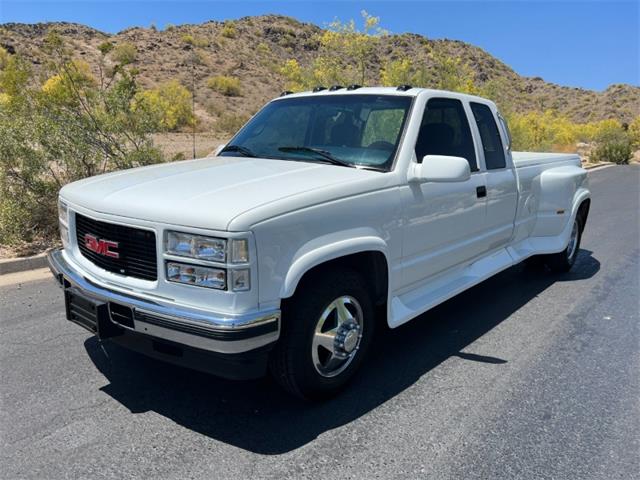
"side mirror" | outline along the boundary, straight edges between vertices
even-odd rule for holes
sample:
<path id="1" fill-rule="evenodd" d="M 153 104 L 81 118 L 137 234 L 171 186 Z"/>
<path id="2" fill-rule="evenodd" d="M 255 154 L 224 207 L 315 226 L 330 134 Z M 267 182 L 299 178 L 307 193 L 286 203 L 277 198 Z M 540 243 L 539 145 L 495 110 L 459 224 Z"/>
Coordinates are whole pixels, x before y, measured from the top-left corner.
<path id="1" fill-rule="evenodd" d="M 224 144 L 220 144 L 214 151 L 213 156 L 218 156 L 218 155 L 226 145 Z"/>
<path id="2" fill-rule="evenodd" d="M 411 167 L 408 178 L 409 182 L 423 183 L 428 182 L 462 182 L 468 180 L 471 174 L 469 164 L 465 158 L 452 156 L 436 155 L 426 155 L 421 164 L 413 163 Z"/>

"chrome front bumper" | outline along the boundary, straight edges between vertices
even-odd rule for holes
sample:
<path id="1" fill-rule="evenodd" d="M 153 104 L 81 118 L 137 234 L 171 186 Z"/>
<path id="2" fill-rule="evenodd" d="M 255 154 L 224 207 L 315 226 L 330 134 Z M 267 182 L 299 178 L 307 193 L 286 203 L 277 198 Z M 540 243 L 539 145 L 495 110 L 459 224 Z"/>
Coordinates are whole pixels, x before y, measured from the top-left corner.
<path id="1" fill-rule="evenodd" d="M 126 331 L 130 331 L 198 349 L 224 354 L 237 354 L 250 351 L 273 343 L 279 338 L 280 310 L 263 311 L 237 315 L 224 315 L 209 311 L 157 302 L 112 290 L 98 285 L 87 278 L 73 267 L 65 258 L 62 250 L 56 250 L 49 253 L 48 258 L 49 267 L 57 281 L 64 289 L 89 299 L 106 305 L 110 321 Z M 131 310 L 131 322 L 128 326 L 114 319 L 111 308 L 113 303 Z"/>

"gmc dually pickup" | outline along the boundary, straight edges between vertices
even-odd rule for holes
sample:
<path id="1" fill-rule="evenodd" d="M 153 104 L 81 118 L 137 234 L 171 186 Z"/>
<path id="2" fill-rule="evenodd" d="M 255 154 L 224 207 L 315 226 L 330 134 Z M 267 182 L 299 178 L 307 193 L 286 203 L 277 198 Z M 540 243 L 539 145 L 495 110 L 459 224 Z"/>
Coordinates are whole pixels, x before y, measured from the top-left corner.
<path id="1" fill-rule="evenodd" d="M 325 397 L 344 386 L 363 362 L 380 318 L 391 328 L 398 327 L 440 303 L 507 268 L 535 255 L 556 272 L 568 271 L 575 262 L 590 205 L 587 175 L 577 155 L 511 152 L 508 127 L 492 101 L 468 95 L 403 86 L 396 88 L 365 88 L 354 86 L 283 95 L 266 104 L 214 157 L 119 171 L 68 184 L 60 191 L 59 212 L 63 248 L 49 254 L 50 268 L 64 290 L 67 318 L 100 337 L 163 360 L 235 379 L 257 378 L 269 371 L 287 391 L 305 398 Z"/>

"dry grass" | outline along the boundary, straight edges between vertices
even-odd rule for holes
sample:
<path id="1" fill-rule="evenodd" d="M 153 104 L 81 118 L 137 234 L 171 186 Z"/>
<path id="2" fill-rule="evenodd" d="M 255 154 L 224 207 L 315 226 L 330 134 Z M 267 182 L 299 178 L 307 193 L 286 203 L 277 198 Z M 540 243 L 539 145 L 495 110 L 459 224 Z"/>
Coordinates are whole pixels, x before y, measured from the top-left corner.
<path id="1" fill-rule="evenodd" d="M 193 138 L 191 133 L 161 133 L 153 136 L 153 141 L 155 145 L 162 149 L 168 159 L 177 158 L 189 159 L 193 157 Z M 217 134 L 204 132 L 196 132 L 196 158 L 206 157 L 220 145 L 226 143 L 229 138 Z"/>

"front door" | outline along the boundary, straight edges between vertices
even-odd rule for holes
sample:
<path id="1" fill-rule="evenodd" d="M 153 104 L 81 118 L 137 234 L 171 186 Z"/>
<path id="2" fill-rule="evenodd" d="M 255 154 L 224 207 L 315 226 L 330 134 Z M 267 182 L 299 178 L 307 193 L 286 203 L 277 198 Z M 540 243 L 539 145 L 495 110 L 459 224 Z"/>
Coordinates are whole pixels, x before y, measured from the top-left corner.
<path id="1" fill-rule="evenodd" d="M 428 182 L 420 184 L 410 184 L 402 189 L 402 195 L 405 217 L 405 229 L 403 237 L 403 285 L 407 287 L 418 284 L 455 266 L 464 264 L 486 251 L 481 238 L 485 228 L 486 204 L 486 191 L 485 174 L 479 171 L 477 158 L 468 119 L 461 101 L 453 98 L 432 98 L 427 102 L 415 148 L 416 159 L 420 163 L 424 156 L 431 154 L 454 156 L 466 158 L 470 164 L 471 178 L 465 182 L 445 183 Z"/>

